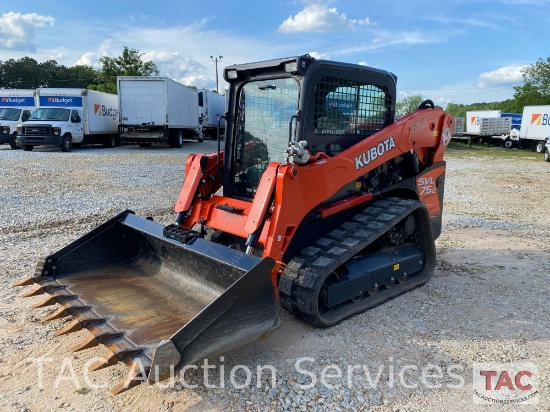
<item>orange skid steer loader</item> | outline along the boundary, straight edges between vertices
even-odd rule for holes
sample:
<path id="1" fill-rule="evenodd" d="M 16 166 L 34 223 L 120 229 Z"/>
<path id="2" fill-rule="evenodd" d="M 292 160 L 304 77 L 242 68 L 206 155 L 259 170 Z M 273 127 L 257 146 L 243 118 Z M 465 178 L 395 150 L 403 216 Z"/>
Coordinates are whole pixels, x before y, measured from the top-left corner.
<path id="1" fill-rule="evenodd" d="M 395 122 L 396 76 L 389 72 L 357 65 L 318 60 L 308 55 L 226 67 L 223 76 L 230 85 L 224 149 L 218 137 L 218 152 L 207 155 L 190 155 L 186 161 L 185 180 L 175 207 L 175 223 L 167 227 L 125 211 L 59 251 L 39 261 L 34 275 L 16 285 L 38 285 L 24 296 L 47 293 L 48 297 L 34 307 L 59 306 L 46 320 L 71 315 L 75 319 L 55 334 L 59 335 L 86 328 L 92 333 L 74 351 L 103 344 L 109 349 L 105 359 L 91 366 L 92 371 L 122 362 L 130 366 L 132 377 L 111 390 L 116 394 L 144 380 L 151 383 L 169 377 L 171 368 L 189 365 L 267 336 L 279 326 L 277 301 L 285 309 L 317 327 L 328 327 L 427 282 L 435 267 L 435 239 L 440 235 L 445 172 L 444 151 L 450 140 L 454 119 L 427 100 L 414 112 Z"/>

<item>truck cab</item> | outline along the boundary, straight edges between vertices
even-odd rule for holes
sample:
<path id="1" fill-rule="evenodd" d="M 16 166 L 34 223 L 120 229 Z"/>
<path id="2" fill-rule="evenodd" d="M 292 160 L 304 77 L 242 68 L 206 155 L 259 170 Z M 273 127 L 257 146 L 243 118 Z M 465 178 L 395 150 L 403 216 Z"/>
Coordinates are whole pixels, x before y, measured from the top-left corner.
<path id="1" fill-rule="evenodd" d="M 34 111 L 25 124 L 21 124 L 18 128 L 21 134 L 20 139 L 21 147 L 26 151 L 32 150 L 35 145 L 53 145 L 60 146 L 61 150 L 65 152 L 70 151 L 73 143 L 81 143 L 83 139 L 82 113 L 81 108 L 75 107 L 71 108 L 59 107 L 39 107 Z"/>
<path id="2" fill-rule="evenodd" d="M 17 125 L 28 120 L 30 118 L 33 108 L 2 107 L 0 110 L 0 144 L 9 143 L 12 149 L 16 149 L 20 148 L 19 142 L 17 140 Z"/>

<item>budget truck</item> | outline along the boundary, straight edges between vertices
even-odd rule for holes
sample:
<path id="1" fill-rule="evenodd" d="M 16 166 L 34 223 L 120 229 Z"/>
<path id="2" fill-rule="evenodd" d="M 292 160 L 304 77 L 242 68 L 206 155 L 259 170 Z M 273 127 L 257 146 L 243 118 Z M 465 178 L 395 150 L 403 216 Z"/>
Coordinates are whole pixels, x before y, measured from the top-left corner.
<path id="1" fill-rule="evenodd" d="M 18 126 L 18 139 L 24 151 L 31 151 L 35 146 L 48 145 L 60 146 L 62 152 L 70 152 L 74 144 L 101 144 L 105 147 L 114 147 L 117 142 L 117 135 L 119 120 L 118 102 L 117 95 L 84 89 L 64 88 L 39 88 L 36 93 L 35 99 L 38 106 L 26 122 Z"/>
<path id="2" fill-rule="evenodd" d="M 0 144 L 4 144 L 8 143 L 12 149 L 19 149 L 20 146 L 17 140 L 17 125 L 23 122 L 27 121 L 35 107 L 35 90 L 29 89 L 4 89 L 0 91 Z"/>
<path id="3" fill-rule="evenodd" d="M 546 138 L 550 136 L 550 105 L 541 105 L 539 106 L 525 106 L 524 109 L 522 118 L 518 146 L 525 148 L 529 148 L 539 153 L 543 153 L 545 149 Z"/>
<path id="4" fill-rule="evenodd" d="M 118 105 L 121 115 L 121 120 L 119 128 L 121 142 L 132 143 L 137 143 L 141 146 L 149 146 L 153 143 L 166 143 L 175 148 L 181 148 L 185 139 L 196 139 L 202 143 L 203 136 L 199 127 L 198 91 L 166 77 L 126 76 L 118 76 L 117 80 L 118 96 Z"/>

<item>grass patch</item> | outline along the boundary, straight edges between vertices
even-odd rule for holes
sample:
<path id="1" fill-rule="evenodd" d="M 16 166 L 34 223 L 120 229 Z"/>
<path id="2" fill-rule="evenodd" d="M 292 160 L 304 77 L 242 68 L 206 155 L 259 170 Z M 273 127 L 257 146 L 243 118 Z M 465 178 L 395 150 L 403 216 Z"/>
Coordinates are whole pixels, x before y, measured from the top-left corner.
<path id="1" fill-rule="evenodd" d="M 450 158 L 484 157 L 507 159 L 514 159 L 521 158 L 527 160 L 539 161 L 543 159 L 543 155 L 532 151 L 529 149 L 507 149 L 507 148 L 491 146 L 486 144 L 474 143 L 471 147 L 466 143 L 452 141 L 449 144 L 445 152 L 445 157 Z"/>

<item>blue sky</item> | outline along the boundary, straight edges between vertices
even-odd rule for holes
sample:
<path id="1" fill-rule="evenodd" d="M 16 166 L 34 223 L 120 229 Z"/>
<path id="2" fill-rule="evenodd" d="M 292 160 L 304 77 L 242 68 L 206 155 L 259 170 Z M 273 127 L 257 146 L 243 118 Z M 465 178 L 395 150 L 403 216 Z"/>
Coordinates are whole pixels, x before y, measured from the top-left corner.
<path id="1" fill-rule="evenodd" d="M 418 93 L 444 106 L 449 102 L 465 103 L 498 101 L 513 97 L 513 85 L 522 84 L 521 68 L 550 55 L 550 0 L 302 0 L 179 1 L 175 0 L 131 1 L 1 0 L 0 5 L 0 60 L 30 56 L 40 62 L 51 59 L 68 66 L 85 63 L 99 68 L 98 59 L 105 55 L 113 57 L 120 55 L 123 45 L 138 49 L 157 64 L 161 75 L 198 87 L 215 88 L 215 65 L 209 57 L 223 55 L 220 66 L 310 53 L 313 57 L 368 65 L 397 74 L 399 97 Z"/>

